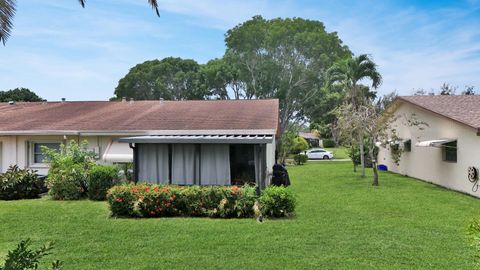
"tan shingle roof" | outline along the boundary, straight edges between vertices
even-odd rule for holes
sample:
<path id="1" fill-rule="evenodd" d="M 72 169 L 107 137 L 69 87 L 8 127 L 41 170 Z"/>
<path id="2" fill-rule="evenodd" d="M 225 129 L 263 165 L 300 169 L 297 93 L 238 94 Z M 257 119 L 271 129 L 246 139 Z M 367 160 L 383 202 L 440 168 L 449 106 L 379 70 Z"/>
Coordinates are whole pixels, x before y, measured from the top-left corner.
<path id="1" fill-rule="evenodd" d="M 453 120 L 476 129 L 480 129 L 480 96 L 474 95 L 449 96 L 447 95 L 440 95 L 436 96 L 402 96 L 397 98 L 397 100 L 409 103 L 420 107 L 426 110 Z"/>
<path id="2" fill-rule="evenodd" d="M 87 102 L 50 102 L 46 103 L 38 102 L 27 103 L 19 102 L 12 106 L 7 103 L 0 103 L 0 133 L 19 131 L 135 131 L 162 130 L 276 130 L 278 123 L 278 100 L 273 99 L 269 100 L 226 100 L 204 101 L 150 101 L 116 102 L 99 101 Z"/>

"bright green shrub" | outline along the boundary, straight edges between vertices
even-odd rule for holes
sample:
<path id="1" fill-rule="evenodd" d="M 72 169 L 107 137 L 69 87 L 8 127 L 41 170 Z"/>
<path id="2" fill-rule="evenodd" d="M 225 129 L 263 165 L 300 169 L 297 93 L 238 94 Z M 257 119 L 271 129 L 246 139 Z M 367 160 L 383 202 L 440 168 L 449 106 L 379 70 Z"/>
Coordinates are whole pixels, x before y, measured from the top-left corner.
<path id="1" fill-rule="evenodd" d="M 296 165 L 301 165 L 305 164 L 308 160 L 308 156 L 303 154 L 298 154 L 294 156 L 294 161 Z"/>
<path id="2" fill-rule="evenodd" d="M 16 165 L 11 165 L 6 172 L 0 175 L 0 199 L 5 200 L 12 200 L 25 199 L 38 198 L 42 188 L 41 183 L 38 179 L 35 171 L 25 169 L 21 169 Z"/>
<path id="3" fill-rule="evenodd" d="M 95 164 L 92 152 L 86 151 L 87 143 L 78 144 L 73 140 L 66 146 L 62 144 L 60 152 L 46 148 L 41 148 L 46 157 L 47 162 L 50 166 L 48 175 L 46 180 L 49 193 L 53 199 L 62 200 L 74 200 L 79 199 L 85 196 L 87 191 L 87 182 L 89 171 Z"/>
<path id="4" fill-rule="evenodd" d="M 87 194 L 88 194 L 89 199 L 94 200 L 105 200 L 108 189 L 115 185 L 118 177 L 117 169 L 112 166 L 106 166 L 96 165 L 91 168 L 89 173 L 87 186 L 88 190 Z"/>
<path id="5" fill-rule="evenodd" d="M 335 141 L 331 139 L 323 139 L 322 143 L 324 148 L 332 148 L 336 146 Z"/>
<path id="6" fill-rule="evenodd" d="M 41 259 L 45 256 L 49 255 L 51 250 L 53 249 L 53 244 L 54 243 L 50 242 L 38 249 L 34 250 L 30 248 L 31 240 L 27 239 L 28 240 L 23 240 L 18 244 L 16 248 L 8 252 L 6 259 L 3 265 L 4 266 L 0 265 L 0 270 L 19 270 L 38 269 Z M 63 263 L 57 260 L 52 263 L 50 269 L 55 270 L 60 270 Z"/>
<path id="7" fill-rule="evenodd" d="M 264 190 L 259 198 L 260 209 L 263 215 L 267 217 L 284 217 L 292 215 L 294 213 L 296 204 L 296 200 L 293 194 L 289 188 L 281 186 L 269 186 Z"/>

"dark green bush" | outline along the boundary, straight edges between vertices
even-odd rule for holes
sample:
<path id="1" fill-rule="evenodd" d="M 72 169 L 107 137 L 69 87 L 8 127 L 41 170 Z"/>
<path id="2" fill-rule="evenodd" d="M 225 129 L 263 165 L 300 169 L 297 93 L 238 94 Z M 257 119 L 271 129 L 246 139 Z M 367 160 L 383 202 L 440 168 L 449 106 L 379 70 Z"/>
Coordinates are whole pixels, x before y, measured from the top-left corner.
<path id="1" fill-rule="evenodd" d="M 8 252 L 6 259 L 3 265 L 4 266 L 0 266 L 0 270 L 23 270 L 38 269 L 40 263 L 40 259 L 45 256 L 51 254 L 49 253 L 53 247 L 53 242 L 48 243 L 40 248 L 36 250 L 32 250 L 30 247 L 31 242 L 29 238 L 26 240 L 22 240 L 15 249 Z M 55 270 L 61 269 L 62 263 L 57 260 L 52 263 L 50 269 Z"/>
<path id="2" fill-rule="evenodd" d="M 323 147 L 326 148 L 332 148 L 336 146 L 335 141 L 331 139 L 323 139 Z"/>
<path id="3" fill-rule="evenodd" d="M 294 161 L 296 165 L 301 165 L 305 164 L 308 160 L 308 156 L 304 154 L 298 154 L 294 156 Z"/>
<path id="4" fill-rule="evenodd" d="M 117 169 L 112 166 L 106 166 L 96 165 L 91 168 L 89 173 L 87 186 L 88 192 L 87 192 L 89 199 L 94 200 L 105 200 L 107 192 L 111 187 L 115 185 L 118 177 Z"/>
<path id="5" fill-rule="evenodd" d="M 49 193 L 53 199 L 62 200 L 74 200 L 79 199 L 85 196 L 87 191 L 87 180 L 90 169 L 95 165 L 94 158 L 94 153 L 87 151 L 87 143 L 78 144 L 73 140 L 66 146 L 62 144 L 60 152 L 46 148 L 42 148 L 50 167 L 48 176 L 46 180 Z"/>
<path id="6" fill-rule="evenodd" d="M 267 217 L 284 217 L 292 215 L 294 213 L 296 204 L 296 200 L 293 194 L 289 188 L 282 186 L 268 186 L 262 193 L 259 200 L 260 209 L 263 215 Z"/>
<path id="7" fill-rule="evenodd" d="M 16 165 L 11 165 L 6 172 L 0 175 L 0 199 L 5 200 L 12 200 L 25 199 L 38 198 L 40 193 L 42 189 L 42 185 L 35 171 L 25 169 L 21 169 Z"/>

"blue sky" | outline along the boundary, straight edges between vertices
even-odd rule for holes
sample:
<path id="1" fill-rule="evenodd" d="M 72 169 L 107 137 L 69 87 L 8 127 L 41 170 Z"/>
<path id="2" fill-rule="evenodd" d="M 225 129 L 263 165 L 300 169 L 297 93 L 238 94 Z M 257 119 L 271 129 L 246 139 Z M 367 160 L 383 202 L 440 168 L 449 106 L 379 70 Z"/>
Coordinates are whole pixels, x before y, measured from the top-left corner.
<path id="1" fill-rule="evenodd" d="M 395 90 L 404 95 L 411 94 L 416 88 L 436 89 L 444 82 L 459 86 L 472 85 L 480 92 L 480 1 L 471 0 L 463 1 L 339 1 L 327 0 L 323 1 L 305 0 L 300 1 L 224 0 L 159 0 L 161 18 L 156 17 L 145 0 L 87 0 L 87 7 L 83 10 L 76 0 L 19 0 L 13 33 L 5 47 L 0 47 L 0 90 L 26 86 L 48 100 L 58 100 L 62 97 L 72 100 L 105 100 L 112 96 L 119 79 L 123 77 L 131 67 L 146 60 L 174 56 L 194 59 L 201 63 L 224 54 L 224 34 L 227 30 L 257 14 L 267 18 L 282 17 L 301 17 L 320 20 L 325 23 L 328 31 L 336 31 L 344 42 L 356 54 L 371 53 L 385 79 L 378 92 L 385 93 Z"/>

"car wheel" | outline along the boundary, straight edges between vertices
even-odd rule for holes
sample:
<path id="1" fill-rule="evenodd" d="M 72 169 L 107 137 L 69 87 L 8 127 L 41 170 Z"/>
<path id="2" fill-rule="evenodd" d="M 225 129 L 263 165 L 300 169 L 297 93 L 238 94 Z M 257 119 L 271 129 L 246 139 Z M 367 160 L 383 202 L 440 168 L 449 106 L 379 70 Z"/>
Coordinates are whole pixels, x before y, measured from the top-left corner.
<path id="1" fill-rule="evenodd" d="M 325 155 L 323 157 L 324 160 L 328 160 L 329 158 L 329 156 Z"/>

